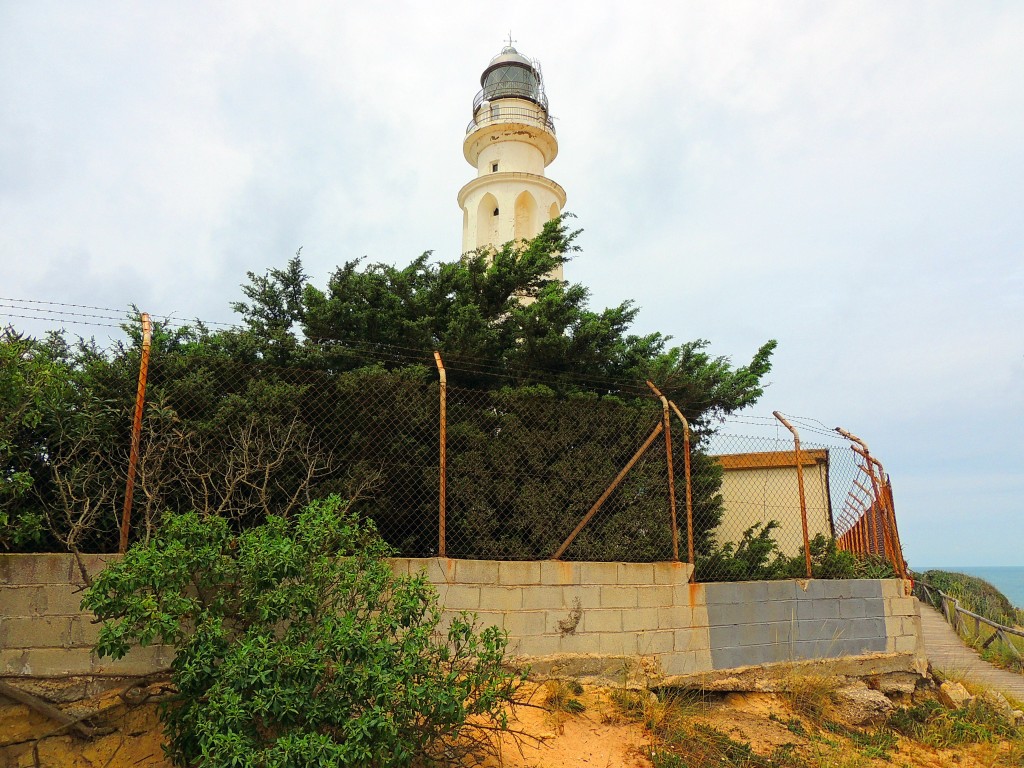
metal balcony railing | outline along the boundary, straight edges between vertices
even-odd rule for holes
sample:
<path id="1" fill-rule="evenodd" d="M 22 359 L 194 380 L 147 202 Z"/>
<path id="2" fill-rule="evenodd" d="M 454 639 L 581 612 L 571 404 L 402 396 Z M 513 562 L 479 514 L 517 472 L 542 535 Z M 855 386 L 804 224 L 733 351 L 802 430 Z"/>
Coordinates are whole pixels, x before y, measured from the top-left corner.
<path id="1" fill-rule="evenodd" d="M 556 133 L 554 124 L 550 116 L 544 111 L 537 109 L 519 108 L 495 105 L 492 109 L 482 108 L 469 123 L 466 130 L 467 134 L 471 133 L 479 128 L 490 125 L 512 122 L 524 123 L 541 126 L 553 134 Z"/>
<path id="2" fill-rule="evenodd" d="M 507 80 L 487 85 L 477 93 L 473 101 L 473 108 L 474 114 L 484 101 L 490 101 L 501 98 L 519 98 L 535 102 L 546 112 L 548 108 L 548 100 L 544 92 L 535 84 L 511 80 Z"/>

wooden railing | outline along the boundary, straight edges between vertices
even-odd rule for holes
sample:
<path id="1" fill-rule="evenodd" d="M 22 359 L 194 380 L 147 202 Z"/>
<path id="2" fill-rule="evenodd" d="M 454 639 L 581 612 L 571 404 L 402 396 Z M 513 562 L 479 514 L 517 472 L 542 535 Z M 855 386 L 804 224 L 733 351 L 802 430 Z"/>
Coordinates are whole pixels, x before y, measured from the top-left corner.
<path id="1" fill-rule="evenodd" d="M 1023 657 L 1017 647 L 1006 635 L 1012 635 L 1024 638 L 1024 631 L 998 623 L 962 607 L 958 599 L 945 593 L 933 586 L 917 580 L 914 589 L 919 598 L 941 610 L 946 620 L 959 635 L 970 631 L 966 620 L 973 620 L 975 638 L 981 635 L 981 625 L 983 624 L 994 630 L 992 635 L 985 640 L 980 647 L 984 649 L 988 648 L 996 638 L 1000 639 L 1020 661 Z"/>

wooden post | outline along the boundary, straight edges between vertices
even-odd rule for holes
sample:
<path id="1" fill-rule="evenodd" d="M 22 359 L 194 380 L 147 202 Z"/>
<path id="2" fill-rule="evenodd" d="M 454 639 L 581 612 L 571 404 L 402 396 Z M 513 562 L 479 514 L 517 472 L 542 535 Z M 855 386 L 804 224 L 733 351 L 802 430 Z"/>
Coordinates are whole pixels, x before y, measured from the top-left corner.
<path id="1" fill-rule="evenodd" d="M 141 434 L 151 343 L 151 325 L 150 316 L 146 313 L 141 313 L 141 320 L 143 333 L 135 412 L 132 429 L 132 437 L 120 534 L 119 552 L 123 554 L 127 550 L 130 526 L 135 479 L 140 448 Z"/>

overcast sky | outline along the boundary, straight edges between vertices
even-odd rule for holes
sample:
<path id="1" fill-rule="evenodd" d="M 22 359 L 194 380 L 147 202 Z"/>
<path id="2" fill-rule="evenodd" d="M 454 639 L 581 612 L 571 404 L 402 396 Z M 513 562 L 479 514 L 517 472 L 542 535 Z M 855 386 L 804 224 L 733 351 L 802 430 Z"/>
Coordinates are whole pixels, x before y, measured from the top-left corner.
<path id="1" fill-rule="evenodd" d="M 480 73 L 510 30 L 520 51 L 541 61 L 561 149 L 547 174 L 563 186 L 580 228 L 583 251 L 566 269 L 567 279 L 589 285 L 598 308 L 634 298 L 642 308 L 637 330 L 711 339 L 713 352 L 744 362 L 769 337 L 780 340 L 770 386 L 756 414 L 777 410 L 844 426 L 866 439 L 891 472 L 906 554 L 912 565 L 1022 565 L 1024 382 L 1024 2 L 965 2 L 445 3 L 232 2 L 118 3 L 0 1 L 0 296 L 123 308 L 132 302 L 156 315 L 228 321 L 246 272 L 281 265 L 301 246 L 307 270 L 320 285 L 338 263 L 357 257 L 403 264 L 426 249 L 447 260 L 459 256 L 462 220 L 455 194 L 474 174 L 460 148 Z M 0 319 L 38 329 L 12 309 L 0 306 Z"/>

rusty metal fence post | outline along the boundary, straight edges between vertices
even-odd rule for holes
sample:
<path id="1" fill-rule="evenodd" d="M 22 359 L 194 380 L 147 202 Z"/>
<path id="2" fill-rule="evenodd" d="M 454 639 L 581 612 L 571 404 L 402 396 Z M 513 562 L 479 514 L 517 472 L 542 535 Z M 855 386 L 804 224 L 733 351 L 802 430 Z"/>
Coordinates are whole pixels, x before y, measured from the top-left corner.
<path id="1" fill-rule="evenodd" d="M 666 460 L 668 472 L 668 482 L 673 550 L 673 560 L 679 562 L 678 532 L 674 467 L 672 449 L 669 403 L 667 399 L 649 379 L 647 385 L 661 401 L 663 410 L 663 419 L 666 447 Z"/>
<path id="2" fill-rule="evenodd" d="M 447 388 L 446 373 L 441 356 L 439 351 L 434 351 L 434 357 L 439 374 L 440 406 L 439 435 L 439 518 L 438 557 L 446 557 L 446 434 L 447 430 L 446 419 L 446 402 Z"/>
<path id="3" fill-rule="evenodd" d="M 126 483 L 125 498 L 120 531 L 119 553 L 123 553 L 127 551 L 135 480 L 140 447 L 142 424 L 152 335 L 150 316 L 146 313 L 141 313 L 142 343 L 135 409 L 132 430 L 132 437 Z"/>
<path id="4" fill-rule="evenodd" d="M 688 421 L 674 402 L 669 401 L 670 406 L 683 425 L 684 429 L 684 469 L 687 519 L 688 553 L 688 562 L 695 567 L 695 551 L 693 525 L 693 512 L 691 478 L 691 463 L 690 430 Z M 691 580 L 695 578 L 695 568 L 691 576 Z"/>
<path id="5" fill-rule="evenodd" d="M 810 554 L 808 524 L 800 440 L 798 432 L 778 411 L 774 411 L 773 415 L 793 434 L 795 450 L 795 461 L 797 469 L 798 486 L 805 560 L 807 578 L 812 578 L 812 563 Z"/>

